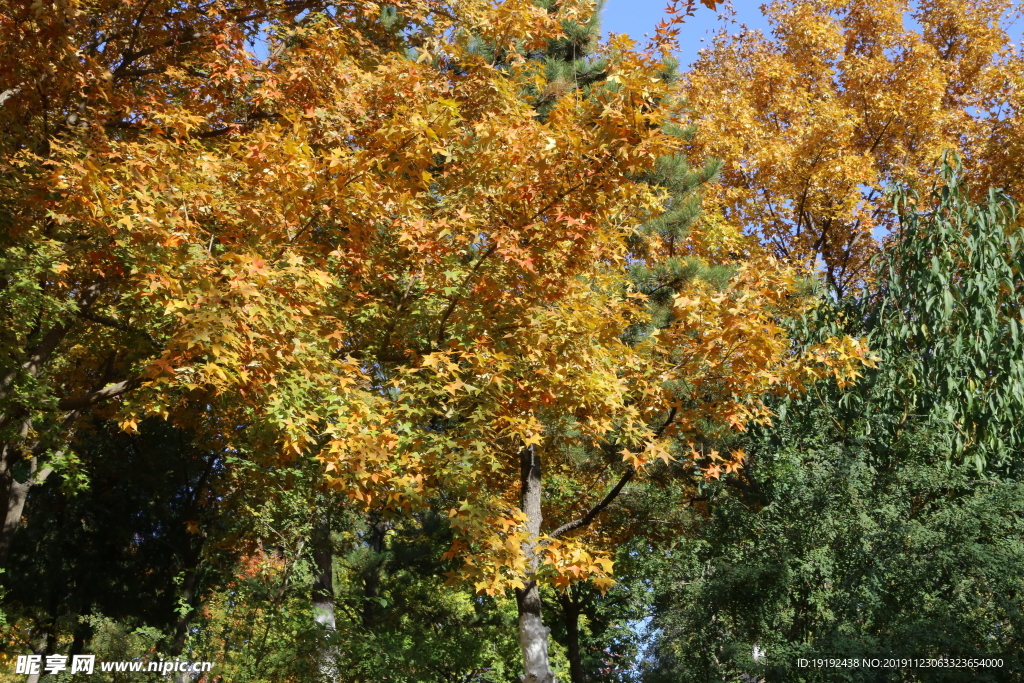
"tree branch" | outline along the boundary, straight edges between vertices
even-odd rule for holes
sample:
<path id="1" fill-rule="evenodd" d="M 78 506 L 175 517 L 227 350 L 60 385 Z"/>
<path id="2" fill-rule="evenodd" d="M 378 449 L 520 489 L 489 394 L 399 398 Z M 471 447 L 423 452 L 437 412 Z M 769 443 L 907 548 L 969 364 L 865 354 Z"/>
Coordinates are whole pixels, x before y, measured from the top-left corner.
<path id="1" fill-rule="evenodd" d="M 81 410 L 94 404 L 125 393 L 141 386 L 145 380 L 139 376 L 131 379 L 108 385 L 98 390 L 76 397 L 65 398 L 58 402 L 58 409 L 63 410 Z"/>
<path id="2" fill-rule="evenodd" d="M 447 323 L 455 308 L 461 300 L 462 296 L 461 292 L 475 275 L 485 261 L 494 253 L 498 246 L 498 241 L 494 241 L 490 247 L 485 251 L 477 262 L 463 280 L 459 287 L 459 292 L 453 297 L 443 313 L 441 318 L 437 335 L 437 340 L 438 346 L 444 343 Z"/>
<path id="3" fill-rule="evenodd" d="M 136 334 L 144 337 L 155 347 L 160 348 L 160 346 L 148 331 L 135 328 L 128 324 L 114 318 L 96 313 L 86 309 L 78 310 L 78 316 L 86 320 L 132 334 Z"/>
<path id="4" fill-rule="evenodd" d="M 571 531 L 587 526 L 616 499 L 623 489 L 635 475 L 638 471 L 631 464 L 619 481 L 605 497 L 582 517 L 562 525 L 549 535 L 552 538 L 557 538 Z M 658 438 L 675 419 L 677 412 L 677 408 L 672 408 L 666 421 L 654 434 L 654 438 Z"/>
<path id="5" fill-rule="evenodd" d="M 591 521 L 614 501 L 627 483 L 635 476 L 636 470 L 634 466 L 630 465 L 626 472 L 615 486 L 605 497 L 602 501 L 595 506 L 582 517 L 562 525 L 548 536 L 552 538 L 557 538 L 569 532 L 583 527 L 589 525 Z"/>
<path id="6" fill-rule="evenodd" d="M 192 133 L 190 137 L 200 139 L 206 139 L 250 129 L 254 123 L 266 120 L 275 120 L 281 118 L 281 114 L 274 112 L 255 112 L 247 117 L 242 121 L 200 132 Z M 150 126 L 123 120 L 103 122 L 104 128 L 136 131 L 142 133 L 148 133 L 156 129 L 165 130 L 157 126 Z M 174 136 L 164 132 L 163 138 L 173 139 Z"/>
<path id="7" fill-rule="evenodd" d="M 0 93 L 0 105 L 3 105 L 7 100 L 21 92 L 22 85 L 18 85 L 17 87 L 11 88 Z"/>
<path id="8" fill-rule="evenodd" d="M 59 323 L 50 329 L 40 342 L 30 351 L 28 359 L 21 365 L 21 369 L 31 377 L 37 376 L 42 367 L 48 360 L 60 342 L 70 330 L 70 325 Z M 0 381 L 0 396 L 4 395 L 18 377 L 18 371 L 11 372 Z"/>
<path id="9" fill-rule="evenodd" d="M 496 250 L 500 243 L 496 238 L 491 246 L 485 252 L 463 280 L 458 289 L 443 313 L 441 319 L 437 335 L 437 347 L 444 343 L 447 323 L 453 312 L 462 299 L 465 288 L 477 273 L 480 267 Z M 519 225 L 523 226 L 528 225 L 548 211 L 572 193 L 588 184 L 590 179 L 586 179 L 569 188 L 551 200 L 547 205 L 540 209 Z"/>

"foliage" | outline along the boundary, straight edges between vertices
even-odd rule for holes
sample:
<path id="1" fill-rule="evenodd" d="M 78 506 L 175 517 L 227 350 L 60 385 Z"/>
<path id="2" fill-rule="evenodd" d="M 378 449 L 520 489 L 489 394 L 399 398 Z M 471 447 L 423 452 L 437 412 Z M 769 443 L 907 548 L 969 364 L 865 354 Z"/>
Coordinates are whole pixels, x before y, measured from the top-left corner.
<path id="1" fill-rule="evenodd" d="M 350 519 L 333 538 L 339 556 L 335 562 L 337 631 L 327 634 L 312 621 L 308 597 L 312 582 L 310 557 L 294 549 L 270 548 L 255 553 L 236 566 L 237 576 L 217 587 L 206 602 L 191 645 L 196 657 L 208 657 L 218 662 L 217 672 L 227 679 L 245 681 L 310 680 L 316 677 L 316 647 L 324 642 L 337 648 L 339 681 L 471 681 L 480 683 L 511 680 L 518 647 L 514 637 L 514 606 L 444 585 L 443 565 L 437 561 L 445 545 L 414 524 L 388 529 L 374 541 L 374 526 Z M 302 530 L 281 525 L 278 529 L 294 535 Z"/>
<path id="2" fill-rule="evenodd" d="M 104 661 L 174 659 L 215 662 L 214 674 L 233 681 L 315 681 L 319 647 L 335 644 L 344 681 L 508 681 L 515 672 L 514 604 L 444 585 L 449 563 L 438 560 L 451 540 L 445 515 L 427 515 L 383 526 L 320 490 L 321 470 L 314 461 L 269 472 L 235 456 L 199 451 L 187 435 L 155 419 L 139 424 L 139 434 L 123 434 L 110 423 L 79 445 L 80 469 L 91 485 L 71 497 L 62 492 L 58 476 L 34 490 L 26 528 L 14 545 L 5 606 L 11 620 L 4 632 L 10 651 L 38 650 L 41 643 L 49 654 L 93 654 Z M 324 508 L 331 509 L 337 630 L 331 635 L 313 621 L 310 600 L 315 567 L 310 553 L 313 515 Z M 136 675 L 96 672 L 96 680 Z M 188 574 L 198 577 L 190 594 Z"/>
<path id="3" fill-rule="evenodd" d="M 668 409 L 656 367 L 636 372 L 639 357 L 617 340 L 637 313 L 618 283 L 633 226 L 656 212 L 660 194 L 634 178 L 681 145 L 679 138 L 660 132 L 676 116 L 672 86 L 659 77 L 661 62 L 613 44 L 605 84 L 586 99 L 561 97 L 541 123 L 517 87 L 543 78 L 530 63 L 514 59 L 498 71 L 470 48 L 480 39 L 513 56 L 553 38 L 560 19 L 579 11 L 567 4 L 554 15 L 526 3 L 444 5 L 427 1 L 396 5 L 394 16 L 357 3 L 297 19 L 305 4 L 216 6 L 177 14 L 172 4 L 60 4 L 53 12 L 29 7 L 5 24 L 4 49 L 31 50 L 51 60 L 12 67 L 11 82 L 38 79 L 46 97 L 26 88 L 9 95 L 5 124 L 20 132 L 5 150 L 5 196 L 13 204 L 4 249 L 34 267 L 28 280 L 12 280 L 9 318 L 36 322 L 6 327 L 4 427 L 8 453 L 59 449 L 83 410 L 120 396 L 117 419 L 130 431 L 146 415 L 163 415 L 221 444 L 279 448 L 282 458 L 321 448 L 325 432 L 336 484 L 365 503 L 380 495 L 394 506 L 413 507 L 441 487 L 466 506 L 455 521 L 456 529 L 502 567 L 506 532 L 520 524 L 506 509 L 518 480 L 501 461 L 542 437 L 538 414 L 573 416 L 589 439 L 616 433 L 638 465 L 659 453 L 647 421 Z M 768 344 L 708 411 L 738 410 L 787 359 L 779 330 L 769 327 Z M 583 548 L 551 544 L 551 575 L 603 572 Z M 256 17 L 270 22 L 272 59 L 260 64 L 244 51 L 244 38 Z M 746 277 L 718 303 L 746 301 L 741 288 L 788 289 L 787 279 Z M 479 574 L 480 588 L 505 586 L 496 566 Z M 784 300 L 768 291 L 748 299 L 752 308 Z M 752 326 L 730 338 L 765 334 Z"/>
<path id="4" fill-rule="evenodd" d="M 759 450 L 749 475 L 759 486 L 760 501 L 731 496 L 718 497 L 708 517 L 693 519 L 693 540 L 682 540 L 666 555 L 655 554 L 645 568 L 656 585 L 658 635 L 651 668 L 644 681 L 735 680 L 744 672 L 771 681 L 1020 680 L 1021 622 L 1021 533 L 1024 486 L 1019 480 L 979 480 L 968 465 L 949 469 L 932 449 L 943 436 L 919 429 L 900 452 L 901 466 L 885 473 L 870 466 L 870 450 L 850 443 L 819 449 L 800 444 L 797 436 L 785 447 Z M 995 657 L 1004 661 L 998 669 L 900 670 L 799 668 L 800 657 L 880 658 Z"/>
<path id="5" fill-rule="evenodd" d="M 880 444 L 898 442 L 905 429 L 932 424 L 945 425 L 946 441 L 937 446 L 938 452 L 951 459 L 970 459 L 979 470 L 986 468 L 1019 471 L 1022 437 L 1016 417 L 1024 407 L 1024 354 L 1021 312 L 1024 253 L 1016 203 L 1001 191 L 992 190 L 981 201 L 972 201 L 958 160 L 948 159 L 931 189 L 924 193 L 904 186 L 893 190 L 893 203 L 900 213 L 900 224 L 888 248 L 877 258 L 877 286 L 865 296 L 818 309 L 805 334 L 831 336 L 841 329 L 864 336 L 883 360 L 854 391 L 832 397 L 836 417 L 844 426 L 863 422 L 860 417 L 878 413 L 889 416 L 889 422 L 864 428 L 882 430 Z"/>
<path id="6" fill-rule="evenodd" d="M 732 223 L 758 235 L 780 258 L 824 271 L 828 285 L 841 294 L 861 285 L 869 275 L 869 260 L 877 248 L 875 240 L 895 226 L 897 216 L 883 196 L 888 184 L 929 178 L 943 150 L 959 150 L 973 170 L 977 188 L 1002 187 L 1019 199 L 1022 186 L 1018 168 L 1021 134 L 1021 53 L 1005 27 L 1019 13 L 1020 5 L 1009 0 L 924 0 L 919 2 L 859 0 L 779 0 L 764 7 L 772 34 L 743 29 L 737 33 L 720 32 L 685 76 L 686 94 L 701 130 L 688 150 L 696 159 L 711 155 L 724 159 L 723 183 L 708 205 L 720 207 Z"/>
<path id="7" fill-rule="evenodd" d="M 901 224 L 892 249 L 886 251 L 880 276 L 885 288 L 880 300 L 871 310 L 867 325 L 875 328 L 879 346 L 911 349 L 913 361 L 896 371 L 902 374 L 897 384 L 930 387 L 916 401 L 886 396 L 918 416 L 952 425 L 951 453 L 971 453 L 979 469 L 987 463 L 1002 465 L 1019 456 L 1023 433 L 1016 418 L 1024 408 L 1024 319 L 1021 315 L 1024 292 L 1024 240 L 1017 224 L 1017 205 L 1004 194 L 992 189 L 983 204 L 970 203 L 958 167 L 944 166 L 941 184 L 925 199 L 901 189 L 894 195 L 894 205 L 901 214 Z"/>
<path id="8" fill-rule="evenodd" d="M 642 646 L 641 635 L 635 629 L 637 621 L 643 617 L 643 605 L 635 599 L 635 594 L 622 584 L 621 554 L 617 559 L 616 585 L 603 593 L 592 585 L 577 583 L 563 590 L 551 590 L 545 597 L 545 612 L 551 615 L 552 640 L 569 651 L 573 646 L 570 632 L 572 616 L 576 613 L 577 641 L 580 652 L 580 667 L 584 680 L 624 683 L 635 679 L 640 650 Z M 570 670 L 566 680 L 575 681 Z"/>
<path id="9" fill-rule="evenodd" d="M 1014 332 L 1022 286 L 1019 275 L 1020 246 L 1015 203 L 995 190 L 982 202 L 971 202 L 959 166 L 947 160 L 932 191 L 922 197 L 905 188 L 894 191 L 902 225 L 877 261 L 877 283 L 860 299 L 847 299 L 819 309 L 799 323 L 797 337 L 808 341 L 844 330 L 866 335 L 880 363 L 844 391 L 824 385 L 811 396 L 778 402 L 776 423 L 746 436 L 752 464 L 741 475 L 709 488 L 710 505 L 694 510 L 685 535 L 648 559 L 643 570 L 655 580 L 657 647 L 645 678 L 652 681 L 762 676 L 767 680 L 1019 680 L 1021 641 L 1021 532 L 1024 486 L 1020 476 L 1021 439 L 1013 416 L 1018 409 L 1020 352 Z M 950 670 L 800 669 L 797 658 L 834 657 L 998 657 L 1005 661 L 1002 669 Z M 976 367 L 983 368 L 984 400 L 978 400 Z"/>
<path id="10" fill-rule="evenodd" d="M 5 510 L 0 556 L 24 572 L 8 584 L 18 650 L 80 648 L 98 633 L 149 629 L 151 652 L 214 660 L 232 680 L 310 680 L 332 659 L 354 680 L 497 680 L 510 676 L 506 591 L 544 583 L 559 590 L 587 580 L 600 592 L 610 590 L 614 549 L 639 526 L 621 514 L 606 528 L 590 524 L 635 475 L 675 466 L 685 488 L 741 469 L 745 452 L 703 447 L 733 430 L 768 422 L 772 397 L 793 397 L 828 376 L 844 387 L 862 371 L 867 349 L 853 336 L 826 336 L 797 349 L 782 322 L 814 307 L 794 270 L 774 259 L 717 212 L 698 222 L 697 203 L 718 162 L 693 168 L 682 158 L 691 134 L 667 52 L 678 34 L 679 3 L 644 53 L 623 36 L 595 49 L 593 11 L 587 2 L 401 0 L 397 3 L 284 1 L 66 0 L 0 7 L 0 105 L 0 200 L 3 204 L 0 238 L 0 507 Z M 321 627 L 309 602 L 333 573 L 338 580 L 325 597 L 343 616 Z M 97 603 L 59 591 L 68 579 L 89 581 Z M 80 540 L 90 551 L 62 556 L 34 547 Z M 536 463 L 535 510 L 527 510 L 526 456 Z M 265 33 L 271 56 L 257 61 L 245 45 Z M 123 611 L 131 589 L 149 593 L 140 609 Z M 50 588 L 33 595 L 25 580 L 35 570 Z M 134 491 L 123 477 L 143 466 Z M 33 529 L 15 537 L 24 517 Z M 120 540 L 108 557 L 97 551 Z"/>
<path id="11" fill-rule="evenodd" d="M 78 470 L 62 483 L 54 480 L 36 490 L 33 501 L 39 505 L 38 514 L 30 515 L 12 550 L 5 605 L 12 619 L 6 634 L 16 648 L 54 648 L 59 641 L 73 653 L 79 653 L 87 640 L 96 652 L 107 652 L 100 636 L 104 629 L 144 629 L 150 641 L 174 638 L 182 582 L 193 569 L 204 542 L 194 529 L 200 520 L 212 527 L 218 524 L 206 508 L 214 484 L 224 468 L 217 455 L 197 449 L 184 434 L 156 422 L 152 424 L 145 440 L 111 433 L 111 425 L 101 425 L 79 441 Z M 81 478 L 90 483 L 86 488 L 68 486 Z"/>

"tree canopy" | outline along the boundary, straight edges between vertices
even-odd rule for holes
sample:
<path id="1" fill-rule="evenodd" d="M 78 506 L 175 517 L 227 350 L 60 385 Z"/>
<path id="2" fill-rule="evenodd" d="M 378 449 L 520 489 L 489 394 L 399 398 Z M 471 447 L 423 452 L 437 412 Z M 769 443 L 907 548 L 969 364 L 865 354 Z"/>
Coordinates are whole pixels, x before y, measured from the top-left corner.
<path id="1" fill-rule="evenodd" d="M 203 680 L 272 681 L 603 681 L 695 675 L 791 675 L 750 652 L 815 652 L 815 636 L 843 648 L 900 635 L 933 650 L 944 627 L 977 645 L 985 632 L 1013 647 L 1017 598 L 997 569 L 1010 561 L 1018 511 L 1021 274 L 1016 147 L 1019 55 L 1002 26 L 1010 4 L 778 1 L 766 7 L 774 33 L 723 36 L 687 71 L 670 56 L 696 3 L 675 3 L 646 46 L 622 36 L 598 41 L 598 7 L 582 0 L 548 1 L 66 0 L 0 5 L 0 498 L 6 653 L 42 657 L 93 653 L 109 659 L 207 658 L 220 668 Z M 944 544 L 949 563 L 926 561 L 919 548 L 944 529 L 955 539 L 992 532 L 965 556 Z M 956 592 L 947 612 L 912 610 L 914 571 L 931 600 L 977 577 L 978 593 Z M 846 545 L 899 556 L 880 574 Z M 914 640 L 898 621 L 912 612 L 928 633 Z M 734 609 L 748 593 L 764 613 L 755 619 Z M 894 519 L 918 519 L 907 544 Z M 800 591 L 807 576 L 825 582 L 810 598 Z M 974 575 L 953 569 L 964 556 L 980 567 Z M 888 602 L 867 617 L 858 600 Z"/>
<path id="2" fill-rule="evenodd" d="M 723 181 L 713 201 L 733 222 L 756 234 L 781 258 L 814 267 L 818 261 L 829 285 L 843 293 L 863 283 L 878 239 L 896 226 L 897 215 L 884 196 L 890 183 L 920 180 L 927 184 L 944 150 L 961 152 L 979 193 L 996 186 L 1020 198 L 1020 142 L 1021 52 L 1007 25 L 1021 8 L 1012 1 L 937 0 L 887 2 L 839 0 L 777 0 L 764 8 L 772 33 L 749 30 L 719 33 L 686 75 L 686 92 L 701 130 L 688 150 L 695 156 L 713 155 L 724 158 Z"/>

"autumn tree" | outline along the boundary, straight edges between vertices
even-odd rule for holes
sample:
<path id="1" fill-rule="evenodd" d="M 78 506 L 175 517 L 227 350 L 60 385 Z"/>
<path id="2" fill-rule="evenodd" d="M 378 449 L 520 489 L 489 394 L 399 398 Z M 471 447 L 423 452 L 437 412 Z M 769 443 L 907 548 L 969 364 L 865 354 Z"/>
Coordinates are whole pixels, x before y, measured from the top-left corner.
<path id="1" fill-rule="evenodd" d="M 40 483 L 69 457 L 68 445 L 81 419 L 96 410 L 109 412 L 115 402 L 155 377 L 179 347 L 196 360 L 205 354 L 189 340 L 194 331 L 209 341 L 211 310 L 198 314 L 204 321 L 198 329 L 146 294 L 158 273 L 145 264 L 174 268 L 172 282 L 188 287 L 225 276 L 202 266 L 186 274 L 202 260 L 180 233 L 184 226 L 213 225 L 185 199 L 191 189 L 183 176 L 177 185 L 159 187 L 144 169 L 183 163 L 191 169 L 200 160 L 184 151 L 225 144 L 230 132 L 256 123 L 264 115 L 239 109 L 238 87 L 249 80 L 254 62 L 243 48 L 247 28 L 264 18 L 290 23 L 307 3 L 88 3 L 5 3 L 0 10 L 0 47 L 3 51 L 2 125 L 4 130 L 0 178 L 5 223 L 0 291 L 4 319 L 0 416 L 3 448 L 2 473 L 5 521 L 0 542 L 0 556 L 8 551 L 29 488 Z M 198 395 L 188 420 L 217 434 L 216 417 L 202 415 L 204 406 L 216 407 L 216 397 Z M 209 233 L 205 241 L 207 266 L 213 266 L 216 238 Z M 153 397 L 149 406 L 166 415 L 168 405 Z M 157 212 L 147 224 L 144 206 Z M 128 183 L 115 169 L 133 176 Z M 127 416 L 126 428 L 137 422 Z"/>
<path id="2" fill-rule="evenodd" d="M 442 503 L 455 539 L 445 556 L 457 565 L 452 577 L 490 594 L 516 588 L 526 681 L 552 681 L 537 584 L 564 586 L 587 577 L 607 588 L 613 566 L 605 543 L 587 533 L 590 524 L 650 461 L 694 456 L 680 445 L 712 424 L 738 426 L 768 417 L 764 393 L 796 391 L 826 374 L 855 375 L 864 348 L 846 337 L 795 354 L 778 318 L 809 304 L 796 293 L 795 276 L 750 245 L 727 253 L 714 229 L 696 234 L 684 248 L 675 230 L 637 230 L 672 207 L 671 190 L 644 178 L 684 149 L 677 87 L 664 76 L 659 44 L 640 54 L 625 37 L 606 47 L 606 80 L 584 97 L 569 89 L 552 99 L 542 121 L 526 92 L 550 93 L 543 68 L 525 56 L 557 39 L 563 19 L 588 20 L 590 7 L 566 2 L 553 13 L 525 1 L 449 3 L 417 0 L 382 7 L 370 2 L 68 2 L 4 6 L 0 40 L 4 79 L 2 180 L 6 222 L 1 300 L 4 319 L 2 418 L 6 548 L 21 516 L 26 491 L 69 461 L 68 445 L 85 416 L 109 417 L 131 432 L 146 416 L 161 416 L 197 434 L 211 450 L 241 454 L 268 465 L 318 454 L 333 486 L 357 504 L 395 518 Z M 633 284 L 630 267 L 659 264 L 686 251 L 717 253 L 732 269 L 726 279 L 673 279 L 659 325 L 650 326 L 649 296 Z M 545 511 L 544 469 L 580 479 L 582 493 L 571 507 Z M 244 47 L 258 26 L 268 27 L 270 59 L 259 63 Z M 738 467 L 743 454 L 714 454 L 707 476 Z M 581 449 L 600 458 L 576 469 L 571 456 Z"/>
<path id="3" fill-rule="evenodd" d="M 532 238 L 517 238 L 529 261 L 499 257 L 504 235 L 477 245 L 478 233 L 469 234 L 471 258 L 450 266 L 453 273 L 433 314 L 425 281 L 410 282 L 410 294 L 395 292 L 403 308 L 390 308 L 387 341 L 415 350 L 424 333 L 444 333 L 416 363 L 374 366 L 382 393 L 359 423 L 337 421 L 324 459 L 337 484 L 361 501 L 386 500 L 396 507 L 420 508 L 441 493 L 454 503 L 448 511 L 456 536 L 448 555 L 464 562 L 453 578 L 469 578 L 480 591 L 517 590 L 526 681 L 551 681 L 538 589 L 540 581 L 563 587 L 586 577 L 607 588 L 611 566 L 605 538 L 591 532 L 591 524 L 650 461 L 670 458 L 681 437 L 703 431 L 707 421 L 736 425 L 765 416 L 759 395 L 776 387 L 790 389 L 836 363 L 849 373 L 861 349 L 850 341 L 803 359 L 792 357 L 784 332 L 770 318 L 804 302 L 794 294 L 793 275 L 761 255 L 739 265 L 719 283 L 697 278 L 672 278 L 672 312 L 658 329 L 648 328 L 647 294 L 635 290 L 626 263 L 662 261 L 672 249 L 666 242 L 683 237 L 677 229 L 635 231 L 622 212 L 639 206 L 616 203 L 586 222 L 586 234 L 602 236 L 571 260 L 552 257 L 559 242 L 548 239 L 542 252 Z M 608 86 L 583 99 L 568 92 L 540 124 L 549 132 L 579 116 L 594 116 L 592 125 L 579 129 L 577 143 L 594 140 L 610 101 L 627 93 L 622 58 L 628 56 L 634 68 L 661 69 L 660 64 L 626 52 L 620 42 L 618 62 L 612 62 Z M 630 190 L 660 200 L 641 220 L 664 213 L 669 193 L 639 176 L 671 162 L 673 146 L 667 146 L 631 175 Z M 663 78 L 650 79 L 650 111 L 677 115 L 678 110 Z M 579 494 L 566 505 L 556 506 L 548 482 L 568 477 Z M 671 132 L 669 120 L 648 120 L 647 133 L 675 146 L 684 140 Z M 710 231 L 677 248 L 680 255 L 717 243 Z M 711 472 L 737 467 L 740 455 L 716 454 Z M 584 197 L 572 191 L 560 199 L 566 206 Z M 586 272 L 576 271 L 583 259 L 591 264 Z M 627 339 L 632 328 L 645 330 Z"/>
<path id="4" fill-rule="evenodd" d="M 718 160 L 712 160 L 703 168 L 692 169 L 681 154 L 662 157 L 650 172 L 643 174 L 642 179 L 666 194 L 660 215 L 629 239 L 632 250 L 628 286 L 644 295 L 655 293 L 655 300 L 650 303 L 661 325 L 672 319 L 672 299 L 682 286 L 699 273 L 706 278 L 714 270 L 720 282 L 727 280 L 733 271 L 727 267 L 708 269 L 685 244 L 691 227 L 699 213 L 700 187 L 714 176 L 718 167 Z M 609 75 L 609 60 L 598 51 L 601 3 L 597 3 L 590 17 L 572 17 L 561 21 L 561 34 L 526 56 L 542 65 L 542 80 L 527 90 L 530 101 L 541 117 L 546 117 L 559 99 L 570 95 L 575 98 L 588 98 L 595 95 Z M 570 680 L 583 682 L 587 676 L 580 639 L 583 605 L 594 605 L 599 593 L 589 582 L 582 582 L 570 590 L 564 586 L 555 591 L 556 600 L 547 602 L 563 622 L 558 636 L 565 639 Z M 576 470 L 573 474 L 559 473 L 548 476 L 544 495 L 547 506 L 575 508 L 586 499 L 587 476 L 580 476 L 588 467 L 592 471 L 609 469 L 608 455 L 599 449 L 577 452 L 572 458 Z M 635 523 L 610 524 L 606 515 L 598 535 L 612 545 L 640 529 Z M 665 261 L 654 264 L 646 248 L 651 235 L 660 232 L 674 245 Z M 674 85 L 678 79 L 677 62 L 662 48 L 658 77 Z M 630 327 L 625 333 L 626 343 L 634 343 L 651 330 L 642 323 Z M 693 131 L 670 123 L 664 132 L 685 140 Z M 660 26 L 662 40 L 672 41 L 669 32 L 682 16 Z M 538 2 L 550 14 L 557 10 L 557 3 Z M 489 48 L 485 53 L 493 60 L 497 52 Z M 693 11 L 692 5 L 685 9 L 674 7 L 680 13 Z M 607 505 L 620 503 L 613 495 Z M 599 666 L 590 656 L 589 667 Z"/>
<path id="5" fill-rule="evenodd" d="M 863 282 L 878 237 L 895 227 L 896 217 L 883 193 L 891 182 L 928 178 L 944 149 L 960 150 L 980 187 L 1002 187 L 1017 197 L 1021 191 L 1020 50 L 1007 31 L 1007 22 L 1021 10 L 1013 1 L 924 0 L 920 2 L 875 2 L 867 0 L 779 0 L 764 6 L 771 34 L 744 29 L 734 33 L 722 30 L 685 75 L 687 95 L 701 129 L 689 151 L 698 159 L 711 154 L 724 159 L 723 182 L 713 201 L 732 223 L 757 236 L 782 259 L 821 270 L 831 287 L 841 294 Z"/>

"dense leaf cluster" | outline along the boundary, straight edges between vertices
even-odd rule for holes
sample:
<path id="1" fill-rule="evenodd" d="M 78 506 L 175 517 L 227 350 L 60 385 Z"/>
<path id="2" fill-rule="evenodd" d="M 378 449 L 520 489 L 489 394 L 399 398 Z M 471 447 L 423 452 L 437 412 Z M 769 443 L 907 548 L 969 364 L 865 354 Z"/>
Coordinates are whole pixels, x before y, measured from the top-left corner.
<path id="1" fill-rule="evenodd" d="M 901 681 L 1020 680 L 1022 643 L 1024 490 L 1019 463 L 1024 446 L 1019 433 L 1021 348 L 1018 341 L 1021 247 L 1014 202 L 994 190 L 982 204 L 969 201 L 957 165 L 949 163 L 928 195 L 898 189 L 894 203 L 903 210 L 901 226 L 878 261 L 877 285 L 862 298 L 838 301 L 799 323 L 808 337 L 838 327 L 862 330 L 881 360 L 858 384 L 844 391 L 824 387 L 810 396 L 777 404 L 779 416 L 772 428 L 755 430 L 748 438 L 753 463 L 733 487 L 718 485 L 708 512 L 691 520 L 689 534 L 656 554 L 650 564 L 658 635 L 648 675 L 651 681 L 696 681 L 751 674 L 769 681 Z M 798 659 L 835 658 L 1001 658 L 1004 666 L 994 669 L 800 669 Z"/>

